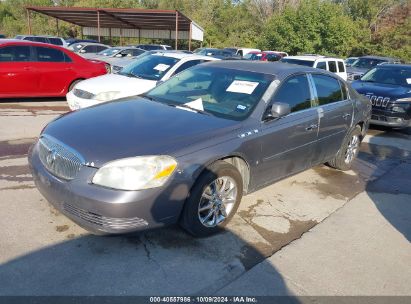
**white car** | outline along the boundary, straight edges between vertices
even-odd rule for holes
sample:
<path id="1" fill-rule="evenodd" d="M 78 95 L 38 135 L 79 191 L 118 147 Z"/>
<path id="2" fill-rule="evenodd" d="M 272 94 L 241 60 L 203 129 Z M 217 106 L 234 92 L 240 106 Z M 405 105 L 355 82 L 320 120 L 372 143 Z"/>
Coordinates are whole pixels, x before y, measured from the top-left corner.
<path id="1" fill-rule="evenodd" d="M 336 74 L 345 80 L 347 80 L 347 74 L 346 67 L 345 63 L 343 59 L 328 57 L 317 55 L 304 55 L 302 56 L 289 56 L 285 57 L 280 60 L 282 62 L 301 65 L 316 68 L 323 69 Z"/>
<path id="2" fill-rule="evenodd" d="M 153 88 L 158 84 L 168 79 L 174 75 L 186 69 L 201 63 L 218 60 L 212 57 L 189 54 L 178 52 L 163 52 L 159 52 L 137 58 L 130 64 L 126 66 L 117 74 L 109 74 L 85 80 L 80 82 L 66 95 L 68 104 L 71 110 L 76 110 L 112 100 L 120 98 L 142 94 Z"/>

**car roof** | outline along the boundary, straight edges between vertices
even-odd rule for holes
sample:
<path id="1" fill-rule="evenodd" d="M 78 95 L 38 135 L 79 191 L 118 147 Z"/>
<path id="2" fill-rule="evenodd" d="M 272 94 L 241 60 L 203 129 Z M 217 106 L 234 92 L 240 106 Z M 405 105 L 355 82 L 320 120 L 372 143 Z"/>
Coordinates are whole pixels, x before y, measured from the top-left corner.
<path id="1" fill-rule="evenodd" d="M 209 60 L 212 58 L 211 60 L 215 59 L 217 59 L 211 56 L 206 56 L 188 53 L 186 53 L 175 51 L 168 51 L 164 52 L 160 50 L 156 52 L 151 55 L 170 57 L 178 59 L 188 58 Z"/>
<path id="2" fill-rule="evenodd" d="M 303 66 L 285 63 L 277 62 L 245 61 L 247 60 L 224 60 L 220 61 L 207 63 L 207 66 L 212 66 L 225 68 L 230 69 L 260 73 L 276 76 L 279 78 L 284 78 L 292 74 L 300 72 L 311 72 L 324 74 L 329 75 L 335 77 L 335 74 L 324 70 Z"/>
<path id="3" fill-rule="evenodd" d="M 45 46 L 52 47 L 60 49 L 65 49 L 64 47 L 52 44 L 40 42 L 31 41 L 27 40 L 11 39 L 1 39 L 0 41 L 0 45 L 4 44 L 21 45 L 32 45 Z"/>
<path id="4" fill-rule="evenodd" d="M 341 60 L 343 59 L 332 57 L 328 57 L 320 55 L 303 55 L 299 56 L 288 56 L 285 58 L 290 59 L 302 60 L 309 61 L 313 61 L 313 62 L 320 59 L 328 59 L 337 60 Z"/>
<path id="5" fill-rule="evenodd" d="M 371 55 L 367 55 L 367 56 L 358 57 L 361 58 L 377 59 L 391 61 L 398 60 L 395 58 L 391 57 L 375 56 Z"/>
<path id="6" fill-rule="evenodd" d="M 101 43 L 91 42 L 78 42 L 71 44 L 74 45 L 85 45 L 83 46 L 90 45 L 98 45 L 111 47 L 109 46 Z"/>

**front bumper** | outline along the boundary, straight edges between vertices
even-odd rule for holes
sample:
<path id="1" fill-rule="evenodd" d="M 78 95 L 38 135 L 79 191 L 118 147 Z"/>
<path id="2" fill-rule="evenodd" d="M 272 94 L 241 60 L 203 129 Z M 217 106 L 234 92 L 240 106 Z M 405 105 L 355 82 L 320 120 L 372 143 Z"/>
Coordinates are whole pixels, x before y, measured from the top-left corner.
<path id="1" fill-rule="evenodd" d="M 391 111 L 386 108 L 373 107 L 372 112 L 370 123 L 372 124 L 390 127 L 401 128 L 405 128 L 411 125 L 411 107 L 406 108 L 405 112 L 395 112 Z M 391 107 L 395 105 L 391 105 Z"/>
<path id="2" fill-rule="evenodd" d="M 185 200 L 188 194 L 188 187 L 176 177 L 164 187 L 139 191 L 125 191 L 106 188 L 91 184 L 91 180 L 97 169 L 83 166 L 75 179 L 68 181 L 60 179 L 50 173 L 43 165 L 38 155 L 37 143 L 29 151 L 29 162 L 34 181 L 41 194 L 58 210 L 79 225 L 95 234 L 119 234 L 150 229 L 163 226 L 177 222 Z"/>
<path id="3" fill-rule="evenodd" d="M 100 101 L 92 99 L 87 99 L 81 98 L 75 95 L 74 96 L 73 90 L 69 92 L 68 92 L 66 96 L 66 99 L 69 107 L 71 111 L 77 110 L 83 108 L 89 107 L 98 104 L 103 102 L 101 101 Z"/>

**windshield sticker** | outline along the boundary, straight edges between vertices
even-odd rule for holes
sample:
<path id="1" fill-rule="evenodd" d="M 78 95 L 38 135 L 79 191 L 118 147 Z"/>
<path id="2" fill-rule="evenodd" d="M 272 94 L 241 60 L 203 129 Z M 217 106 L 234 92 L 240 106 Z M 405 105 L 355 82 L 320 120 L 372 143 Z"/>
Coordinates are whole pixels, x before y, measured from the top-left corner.
<path id="1" fill-rule="evenodd" d="M 407 78 L 407 80 L 406 78 L 407 84 L 411 84 L 411 78 Z"/>
<path id="2" fill-rule="evenodd" d="M 228 92 L 240 93 L 247 94 L 252 94 L 255 89 L 258 85 L 259 84 L 258 82 L 242 81 L 238 80 L 234 80 L 231 84 L 226 90 Z"/>
<path id="3" fill-rule="evenodd" d="M 169 68 L 171 66 L 169 65 L 163 64 L 160 64 L 156 65 L 153 69 L 163 72 Z"/>
<path id="4" fill-rule="evenodd" d="M 248 107 L 240 104 L 238 105 L 237 105 L 236 109 L 240 111 L 245 111 L 247 108 Z"/>
<path id="5" fill-rule="evenodd" d="M 185 105 L 197 110 L 204 111 L 203 102 L 202 103 L 202 98 L 199 98 L 195 100 L 187 103 L 185 103 Z"/>

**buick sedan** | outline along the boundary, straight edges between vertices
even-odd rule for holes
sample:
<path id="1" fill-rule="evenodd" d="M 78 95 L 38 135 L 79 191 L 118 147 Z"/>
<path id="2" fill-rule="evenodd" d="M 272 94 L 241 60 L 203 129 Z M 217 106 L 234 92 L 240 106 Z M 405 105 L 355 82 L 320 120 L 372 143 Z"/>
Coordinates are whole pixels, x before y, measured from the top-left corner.
<path id="1" fill-rule="evenodd" d="M 46 127 L 29 153 L 29 161 L 36 185 L 45 198 L 65 215 L 80 225 L 97 234 L 120 233 L 142 230 L 178 223 L 194 236 L 206 236 L 221 230 L 234 215 L 243 196 L 286 177 L 322 163 L 341 170 L 349 170 L 368 127 L 371 106 L 368 100 L 354 91 L 351 87 L 335 74 L 307 67 L 278 63 L 231 61 L 219 62 L 215 61 L 188 69 L 153 89 L 141 97 L 124 98 L 70 113 L 55 120 Z"/>

